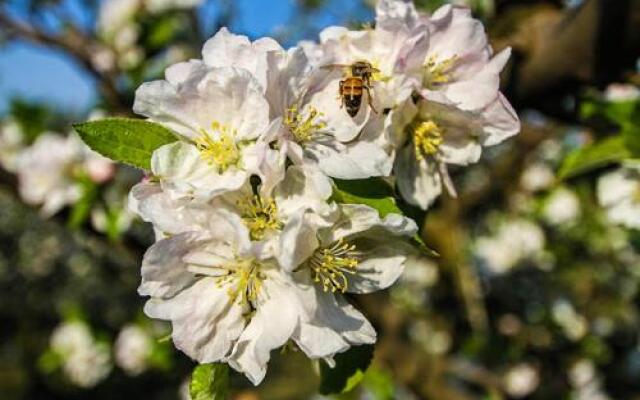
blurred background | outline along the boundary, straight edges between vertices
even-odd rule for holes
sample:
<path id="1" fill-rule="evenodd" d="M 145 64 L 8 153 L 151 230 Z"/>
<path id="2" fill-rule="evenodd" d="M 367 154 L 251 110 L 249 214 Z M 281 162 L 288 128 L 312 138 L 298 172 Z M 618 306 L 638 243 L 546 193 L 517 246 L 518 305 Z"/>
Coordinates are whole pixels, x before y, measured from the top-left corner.
<path id="1" fill-rule="evenodd" d="M 400 282 L 386 292 L 355 299 L 380 332 L 374 359 L 360 386 L 339 399 L 487 399 L 640 399 L 640 169 L 636 161 L 640 155 L 640 0 L 458 0 L 484 21 L 496 51 L 510 45 L 515 54 L 503 77 L 504 90 L 523 120 L 522 134 L 484 153 L 482 163 L 452 173 L 460 198 L 442 198 L 424 217 L 424 240 L 439 253 L 428 268 L 407 271 Z M 335 24 L 359 27 L 372 22 L 374 0 L 0 0 L 0 399 L 188 399 L 187 381 L 194 364 L 170 345 L 169 327 L 142 315 L 143 300 L 136 294 L 141 256 L 154 239 L 150 228 L 127 212 L 127 190 L 141 178 L 141 172 L 113 164 L 86 151 L 71 132 L 70 123 L 112 115 L 130 115 L 134 89 L 144 81 L 160 77 L 167 65 L 198 56 L 203 42 L 223 26 L 253 38 L 268 35 L 291 47 L 301 40 L 313 40 L 322 28 Z M 320 399 L 316 366 L 291 348 L 275 356 L 263 385 L 256 389 L 240 375 L 232 375 L 233 399 Z M 418 7 L 428 12 L 447 2 L 442 0 L 418 0 Z"/>

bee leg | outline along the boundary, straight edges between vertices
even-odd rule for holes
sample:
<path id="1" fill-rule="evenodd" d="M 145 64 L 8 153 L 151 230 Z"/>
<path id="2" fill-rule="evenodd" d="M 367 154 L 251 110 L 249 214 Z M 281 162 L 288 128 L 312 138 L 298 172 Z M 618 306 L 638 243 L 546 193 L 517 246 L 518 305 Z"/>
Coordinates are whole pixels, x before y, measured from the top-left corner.
<path id="1" fill-rule="evenodd" d="M 367 93 L 367 100 L 369 105 L 373 111 L 377 114 L 378 114 L 378 112 L 374 106 L 372 102 L 372 98 L 370 88 L 368 85 L 365 85 L 363 86 Z"/>
<path id="2" fill-rule="evenodd" d="M 345 104 L 345 100 L 343 94 L 344 81 L 340 81 L 339 83 L 339 87 L 338 100 L 339 98 L 341 102 L 340 109 L 342 109 L 343 108 Z"/>

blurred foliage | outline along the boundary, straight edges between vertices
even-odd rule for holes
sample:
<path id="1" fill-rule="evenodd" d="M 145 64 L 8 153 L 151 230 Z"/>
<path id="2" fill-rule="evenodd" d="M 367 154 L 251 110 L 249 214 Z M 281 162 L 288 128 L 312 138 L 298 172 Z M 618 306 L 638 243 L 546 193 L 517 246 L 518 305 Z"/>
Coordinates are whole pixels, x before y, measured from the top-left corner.
<path id="1" fill-rule="evenodd" d="M 576 115 L 557 119 L 531 109 L 518 109 L 524 123 L 521 136 L 487 152 L 480 164 L 453 173 L 460 197 L 440 202 L 427 215 L 422 238 L 439 253 L 429 270 L 408 271 L 399 283 L 386 293 L 364 296 L 359 304 L 376 325 L 380 338 L 371 362 L 371 347 L 357 348 L 336 358 L 337 368 L 354 372 L 348 381 L 330 380 L 332 369 L 313 365 L 295 349 L 273 356 L 266 381 L 257 390 L 244 378 L 231 371 L 232 399 L 322 399 L 316 392 L 345 391 L 337 399 L 544 399 L 640 399 L 640 343 L 639 339 L 640 231 L 612 224 L 598 199 L 598 178 L 640 155 L 640 116 L 638 100 L 613 101 L 591 86 L 574 90 Z M 123 166 L 106 186 L 85 183 L 80 200 L 54 218 L 46 219 L 20 201 L 15 175 L 0 170 L 0 399 L 101 399 L 126 398 L 167 399 L 185 398 L 193 363 L 171 346 L 167 327 L 141 315 L 143 300 L 136 293 L 141 255 L 154 239 L 150 227 L 138 220 L 123 230 L 127 190 L 142 177 L 140 171 Z M 90 59 L 81 59 L 106 87 L 100 104 L 108 114 L 130 114 L 134 90 L 142 81 L 161 76 L 166 65 L 198 55 L 204 34 L 241 18 L 231 1 L 215 21 L 182 9 L 157 13 L 137 12 L 133 22 L 139 30 L 133 47 L 140 50 L 140 62 L 120 65 L 115 61 L 100 73 Z M 136 324 L 153 338 L 146 371 L 132 376 L 118 365 L 94 388 L 83 389 L 71 382 L 63 371 L 64 360 L 50 348 L 52 332 L 67 321 L 83 321 L 97 341 L 113 348 L 124 325 Z M 347 13 L 339 0 L 298 0 L 290 24 L 272 34 L 289 45 L 318 32 L 317 20 L 362 26 L 370 14 L 371 1 L 353 1 L 355 11 Z M 72 122 L 84 119 L 59 113 L 50 106 L 15 100 L 4 119 L 16 121 L 28 145 L 45 131 L 69 132 Z M 500 230 L 516 221 L 526 221 L 540 231 L 544 243 L 527 254 L 511 254 L 517 246 L 499 235 Z M 518 18 L 500 19 L 496 8 L 509 2 L 466 1 L 493 29 L 515 25 L 530 12 L 527 8 L 517 8 Z M 0 4 L 30 10 L 29 22 L 37 26 L 43 19 L 55 19 L 56 1 L 30 0 L 0 0 Z M 562 223 L 553 222 L 558 213 L 552 206 L 558 192 L 567 191 L 578 200 L 578 213 Z M 392 187 L 381 181 L 389 195 L 368 202 L 384 214 L 399 208 L 421 221 L 424 215 L 393 199 Z M 370 182 L 337 183 L 342 200 L 359 204 L 371 191 Z M 77 27 L 82 33 L 106 48 L 112 46 L 95 34 L 95 27 Z M 478 250 L 483 243 L 501 247 L 496 261 Z M 417 0 L 422 10 L 435 10 L 444 0 Z M 91 16 L 97 12 L 99 1 L 81 0 Z M 204 387 L 211 387 L 211 372 L 207 366 L 195 371 L 204 375 Z M 98 209 L 106 221 L 101 231 L 92 223 Z M 531 247 L 535 237 L 529 230 L 522 241 Z M 327 372 L 321 381 L 314 366 Z M 560 212 L 572 208 L 560 203 Z M 508 268 L 495 268 L 500 262 Z"/>

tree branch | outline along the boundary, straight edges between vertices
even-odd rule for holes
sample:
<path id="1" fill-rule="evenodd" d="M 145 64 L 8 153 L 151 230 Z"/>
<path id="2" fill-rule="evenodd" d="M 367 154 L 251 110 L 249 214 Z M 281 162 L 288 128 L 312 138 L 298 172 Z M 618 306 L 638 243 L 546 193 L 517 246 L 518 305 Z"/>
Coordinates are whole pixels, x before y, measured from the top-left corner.
<path id="1" fill-rule="evenodd" d="M 75 58 L 98 82 L 100 91 L 108 105 L 116 112 L 121 112 L 127 109 L 126 101 L 122 98 L 117 89 L 117 71 L 101 71 L 97 69 L 92 60 L 92 52 L 100 46 L 98 42 L 84 35 L 78 30 L 68 26 L 62 34 L 54 35 L 28 25 L 14 19 L 9 16 L 4 12 L 0 12 L 0 26 L 10 36 L 24 40 L 39 45 L 56 47 Z"/>

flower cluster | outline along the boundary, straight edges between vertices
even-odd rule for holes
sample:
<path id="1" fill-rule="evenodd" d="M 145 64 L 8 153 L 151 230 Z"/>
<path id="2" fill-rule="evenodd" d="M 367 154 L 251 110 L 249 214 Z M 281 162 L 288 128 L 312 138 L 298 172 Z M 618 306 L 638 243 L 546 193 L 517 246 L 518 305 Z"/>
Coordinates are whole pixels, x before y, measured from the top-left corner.
<path id="1" fill-rule="evenodd" d="M 51 335 L 50 346 L 53 353 L 61 362 L 62 369 L 69 380 L 80 387 L 90 388 L 95 386 L 107 377 L 111 371 L 112 367 L 109 347 L 107 343 L 97 341 L 86 324 L 78 321 L 60 323 Z"/>
<path id="2" fill-rule="evenodd" d="M 86 181 L 98 184 L 106 182 L 113 177 L 115 170 L 115 164 L 109 160 L 90 150 L 77 135 L 73 134 L 66 136 L 49 132 L 40 135 L 31 146 L 25 147 L 18 152 L 15 159 L 15 168 L 19 181 L 20 195 L 27 204 L 42 205 L 41 212 L 43 216 L 48 217 L 58 212 L 64 207 L 75 203 L 83 196 L 82 182 Z"/>
<path id="3" fill-rule="evenodd" d="M 335 179 L 348 180 L 383 177 L 395 182 L 401 195 L 410 203 L 426 210 L 445 188 L 455 194 L 447 166 L 477 163 L 483 147 L 494 145 L 519 132 L 519 119 L 499 90 L 499 74 L 509 56 L 509 49 L 493 56 L 481 23 L 472 18 L 468 9 L 444 6 L 431 16 L 419 14 L 410 1 L 383 0 L 378 3 L 375 27 L 355 31 L 333 26 L 321 32 L 319 43 L 308 43 L 286 50 L 269 37 L 252 42 L 223 28 L 203 46 L 202 59 L 175 64 L 166 70 L 165 79 L 144 84 L 136 92 L 134 111 L 174 131 L 182 140 L 158 148 L 152 155 L 150 176 L 132 189 L 129 204 L 144 220 L 152 223 L 158 240 L 144 256 L 139 294 L 151 297 L 144 309 L 150 317 L 172 321 L 174 346 L 201 363 L 226 362 L 256 384 L 263 379 L 271 351 L 292 340 L 308 357 L 333 363 L 333 356 L 355 345 L 375 342 L 376 332 L 365 317 L 348 302 L 344 294 L 373 292 L 390 286 L 407 266 L 428 262 L 408 241 L 418 232 L 415 221 L 398 214 L 380 215 L 379 211 L 366 205 L 336 202 L 332 194 Z"/>

